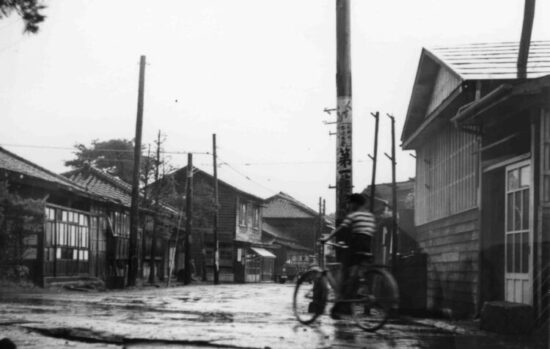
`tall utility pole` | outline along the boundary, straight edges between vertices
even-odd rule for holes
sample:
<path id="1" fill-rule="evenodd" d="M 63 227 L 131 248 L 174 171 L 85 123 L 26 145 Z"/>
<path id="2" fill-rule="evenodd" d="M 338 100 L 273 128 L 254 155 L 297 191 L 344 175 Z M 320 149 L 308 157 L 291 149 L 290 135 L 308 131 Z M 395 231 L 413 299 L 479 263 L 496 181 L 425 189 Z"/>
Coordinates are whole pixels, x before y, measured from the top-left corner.
<path id="1" fill-rule="evenodd" d="M 377 157 L 378 149 L 378 144 L 379 122 L 379 112 L 375 112 L 377 113 L 371 114 L 375 119 L 375 129 L 374 148 L 373 155 L 369 156 L 373 162 L 372 171 L 371 187 L 370 196 L 370 211 L 374 213 L 375 205 L 375 201 L 376 189 L 375 191 L 376 183 Z"/>
<path id="2" fill-rule="evenodd" d="M 216 134 L 213 134 L 212 141 L 213 139 L 213 163 L 214 185 L 214 208 L 215 208 L 213 232 L 214 238 L 214 284 L 219 284 L 219 246 L 218 229 L 219 211 L 218 184 L 217 161 L 217 155 Z"/>
<path id="3" fill-rule="evenodd" d="M 391 115 L 388 114 L 388 116 L 391 120 L 392 146 L 392 152 L 391 157 L 386 154 L 387 157 L 391 160 L 392 164 L 392 252 L 392 267 L 395 268 L 397 263 L 398 235 L 397 210 L 398 210 L 397 195 L 396 172 L 396 154 L 395 131 L 395 118 Z"/>
<path id="4" fill-rule="evenodd" d="M 346 206 L 347 198 L 352 192 L 352 88 L 350 48 L 350 7 L 349 0 L 336 0 L 336 26 L 337 72 L 336 76 L 337 94 L 337 112 L 336 153 L 336 221 L 337 225 L 343 220 L 346 214 Z"/>
<path id="5" fill-rule="evenodd" d="M 137 243 L 139 220 L 139 182 L 141 162 L 141 145 L 143 118 L 143 110 L 144 88 L 146 58 L 143 54 L 140 59 L 139 83 L 138 90 L 138 100 L 136 126 L 135 138 L 133 175 L 130 218 L 129 260 L 127 286 L 135 286 L 136 282 L 138 268 L 137 247 Z"/>
<path id="6" fill-rule="evenodd" d="M 191 241 L 190 237 L 192 233 L 192 224 L 193 184 L 193 156 L 191 152 L 188 155 L 187 175 L 186 198 L 186 229 L 185 234 L 184 257 L 184 284 L 186 285 L 191 282 L 191 275 L 190 242 Z"/>

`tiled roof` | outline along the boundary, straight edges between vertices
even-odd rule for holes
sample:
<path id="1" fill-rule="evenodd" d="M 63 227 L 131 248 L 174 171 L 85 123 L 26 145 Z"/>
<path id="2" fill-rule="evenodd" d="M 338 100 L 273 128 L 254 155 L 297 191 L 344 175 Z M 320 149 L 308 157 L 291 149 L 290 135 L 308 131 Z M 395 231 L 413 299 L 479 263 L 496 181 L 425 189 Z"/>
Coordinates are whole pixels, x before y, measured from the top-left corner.
<path id="1" fill-rule="evenodd" d="M 507 79 L 514 79 L 518 78 L 517 62 L 519 47 L 519 42 L 504 42 L 500 43 L 488 43 L 472 44 L 449 47 L 439 47 L 426 50 L 441 61 L 464 80 Z M 550 74 L 550 41 L 533 41 L 530 46 L 527 68 L 527 78 L 535 78 Z"/>
<path id="2" fill-rule="evenodd" d="M 85 188 L 65 177 L 48 170 L 0 147 L 0 169 L 9 171 L 41 180 L 59 185 L 70 191 L 86 192 Z"/>
<path id="3" fill-rule="evenodd" d="M 68 178 L 84 187 L 95 194 L 109 199 L 127 207 L 131 207 L 131 186 L 125 182 L 110 175 L 92 166 L 89 166 L 85 168 L 76 170 L 63 174 Z"/>

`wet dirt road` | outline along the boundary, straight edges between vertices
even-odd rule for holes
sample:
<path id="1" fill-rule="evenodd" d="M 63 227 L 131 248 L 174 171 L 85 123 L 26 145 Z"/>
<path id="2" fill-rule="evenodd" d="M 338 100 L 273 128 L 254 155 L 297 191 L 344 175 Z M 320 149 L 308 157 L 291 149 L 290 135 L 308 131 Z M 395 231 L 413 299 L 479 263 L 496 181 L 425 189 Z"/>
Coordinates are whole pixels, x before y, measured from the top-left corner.
<path id="1" fill-rule="evenodd" d="M 520 340 L 468 333 L 458 334 L 454 331 L 433 326 L 428 323 L 405 318 L 393 319 L 381 330 L 374 334 L 363 332 L 350 323 L 335 321 L 323 315 L 315 326 L 303 326 L 297 323 L 292 314 L 291 307 L 292 285 L 267 284 L 249 285 L 195 285 L 177 288 L 84 293 L 74 292 L 30 294 L 6 293 L 0 295 L 0 337 L 10 337 L 21 348 L 227 348 L 461 348 L 469 349 L 482 348 L 533 348 L 544 347 Z"/>

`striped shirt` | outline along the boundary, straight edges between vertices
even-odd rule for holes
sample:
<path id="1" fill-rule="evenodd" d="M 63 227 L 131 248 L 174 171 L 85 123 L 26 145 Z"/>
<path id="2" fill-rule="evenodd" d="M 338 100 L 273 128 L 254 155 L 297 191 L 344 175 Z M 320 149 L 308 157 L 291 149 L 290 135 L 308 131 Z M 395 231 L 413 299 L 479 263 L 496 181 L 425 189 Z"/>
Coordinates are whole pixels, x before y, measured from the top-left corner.
<path id="1" fill-rule="evenodd" d="M 352 233 L 361 234 L 367 235 L 372 237 L 376 230 L 375 218 L 370 212 L 364 211 L 357 211 L 351 213 L 346 216 L 344 220 L 341 224 L 342 227 L 350 228 L 351 226 Z"/>

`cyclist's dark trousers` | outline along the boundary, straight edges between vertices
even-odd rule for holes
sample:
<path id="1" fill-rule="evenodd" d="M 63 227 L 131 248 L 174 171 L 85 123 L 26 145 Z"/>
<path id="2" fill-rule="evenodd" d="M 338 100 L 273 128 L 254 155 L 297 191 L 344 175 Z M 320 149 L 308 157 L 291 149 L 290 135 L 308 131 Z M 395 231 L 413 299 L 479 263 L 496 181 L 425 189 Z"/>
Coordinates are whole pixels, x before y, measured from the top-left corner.
<path id="1" fill-rule="evenodd" d="M 343 297 L 348 299 L 355 297 L 354 292 L 356 288 L 357 274 L 357 268 L 365 257 L 356 254 L 360 252 L 371 252 L 371 242 L 372 238 L 370 236 L 363 234 L 352 234 L 350 241 L 350 247 L 349 249 L 350 255 L 347 261 L 348 265 L 344 264 L 342 292 Z"/>

